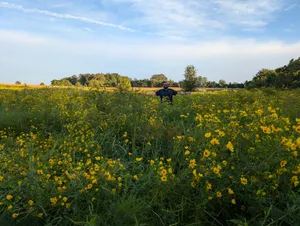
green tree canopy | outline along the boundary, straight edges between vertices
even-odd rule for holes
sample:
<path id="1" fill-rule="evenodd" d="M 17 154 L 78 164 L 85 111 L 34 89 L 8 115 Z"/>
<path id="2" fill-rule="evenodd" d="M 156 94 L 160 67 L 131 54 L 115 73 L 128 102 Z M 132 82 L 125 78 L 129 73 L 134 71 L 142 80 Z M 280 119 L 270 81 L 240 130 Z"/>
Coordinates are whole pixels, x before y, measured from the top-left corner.
<path id="1" fill-rule="evenodd" d="M 129 78 L 125 76 L 121 76 L 119 79 L 119 82 L 117 86 L 118 91 L 122 92 L 126 92 L 131 90 L 132 89 L 130 80 Z"/>
<path id="2" fill-rule="evenodd" d="M 196 89 L 197 85 L 197 72 L 195 67 L 193 66 L 195 65 L 188 65 L 185 70 L 184 76 L 185 78 L 181 83 L 181 85 L 184 91 L 194 91 Z"/>
<path id="3" fill-rule="evenodd" d="M 153 86 L 158 87 L 162 86 L 162 83 L 167 81 L 169 79 L 163 74 L 154 74 L 150 79 L 152 82 Z"/>

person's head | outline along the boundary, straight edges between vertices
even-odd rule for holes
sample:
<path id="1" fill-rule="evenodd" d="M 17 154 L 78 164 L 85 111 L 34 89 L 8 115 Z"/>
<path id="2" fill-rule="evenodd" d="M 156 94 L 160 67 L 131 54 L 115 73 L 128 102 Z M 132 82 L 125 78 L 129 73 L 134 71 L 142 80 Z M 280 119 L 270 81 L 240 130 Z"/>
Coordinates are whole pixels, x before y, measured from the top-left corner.
<path id="1" fill-rule="evenodd" d="M 168 89 L 169 85 L 167 82 L 164 82 L 163 84 L 163 88 L 166 89 Z"/>

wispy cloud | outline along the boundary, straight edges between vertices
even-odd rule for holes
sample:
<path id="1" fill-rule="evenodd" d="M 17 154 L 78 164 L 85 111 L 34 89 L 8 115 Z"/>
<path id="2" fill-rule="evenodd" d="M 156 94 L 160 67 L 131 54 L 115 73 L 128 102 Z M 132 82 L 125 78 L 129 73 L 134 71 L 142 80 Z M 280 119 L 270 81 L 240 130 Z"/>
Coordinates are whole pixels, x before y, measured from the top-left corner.
<path id="1" fill-rule="evenodd" d="M 133 19 L 131 17 L 130 21 L 143 28 L 155 32 L 160 35 L 175 38 L 190 36 L 196 33 L 207 32 L 209 30 L 222 28 L 223 24 L 213 18 L 210 19 L 206 17 L 207 3 L 204 2 L 200 4 L 198 1 L 192 0 L 153 0 L 149 1 L 145 0 L 110 0 L 111 4 L 117 5 L 126 3 L 131 5 L 128 9 L 134 15 L 139 15 Z"/>
<path id="2" fill-rule="evenodd" d="M 288 11 L 291 10 L 297 6 L 297 4 L 293 4 L 289 6 L 284 9 L 284 11 Z"/>
<path id="3" fill-rule="evenodd" d="M 119 5 L 130 4 L 129 9 L 133 15 L 138 15 L 134 21 L 131 17 L 128 23 L 134 23 L 139 26 L 150 29 L 151 31 L 171 37 L 182 37 L 207 35 L 215 33 L 221 33 L 225 30 L 252 30 L 250 31 L 260 30 L 267 26 L 276 16 L 276 12 L 282 9 L 283 5 L 283 0 L 213 0 L 206 1 L 188 0 L 150 0 L 109 0 L 110 4 L 115 6 Z"/>
<path id="4" fill-rule="evenodd" d="M 228 23 L 235 24 L 243 26 L 258 27 L 262 27 L 268 24 L 274 17 L 274 13 L 280 10 L 283 6 L 283 0 L 242 0 L 244 1 L 236 0 L 213 0 L 213 4 L 214 4 L 216 8 L 218 13 L 222 15 L 222 17 L 228 21 Z"/>
<path id="5" fill-rule="evenodd" d="M 52 12 L 47 10 L 43 10 L 32 8 L 26 8 L 21 5 L 13 4 L 6 2 L 0 2 L 0 7 L 5 8 L 7 8 L 17 10 L 28 13 L 34 13 L 41 14 L 47 16 L 63 19 L 74 20 L 81 21 L 86 23 L 99 25 L 104 26 L 112 27 L 117 28 L 123 30 L 134 32 L 134 29 L 127 27 L 111 23 L 109 23 L 81 16 L 77 16 L 69 14 L 63 14 Z"/>
<path id="6" fill-rule="evenodd" d="M 120 58 L 125 57 L 129 57 L 137 58 L 143 55 L 143 58 L 164 60 L 177 59 L 181 59 L 185 58 L 189 59 L 216 56 L 250 55 L 254 56 L 261 55 L 266 55 L 292 53 L 300 53 L 300 41 L 293 43 L 284 43 L 286 42 L 276 40 L 260 41 L 254 39 L 244 38 L 220 38 L 208 41 L 199 41 L 193 44 L 173 42 L 157 43 L 150 39 L 138 42 L 138 44 L 135 40 L 129 41 L 126 44 L 118 43 L 104 39 L 91 40 L 90 42 L 85 42 L 78 40 L 71 41 L 64 39 L 51 38 L 27 32 L 0 30 L 0 42 L 5 43 L 22 46 L 25 44 L 34 48 L 38 48 L 42 47 L 65 51 L 74 53 L 75 52 L 84 54 L 89 53 L 93 54 L 98 53 L 105 54 L 109 54 L 114 57 Z M 75 45 L 77 49 L 73 49 Z"/>

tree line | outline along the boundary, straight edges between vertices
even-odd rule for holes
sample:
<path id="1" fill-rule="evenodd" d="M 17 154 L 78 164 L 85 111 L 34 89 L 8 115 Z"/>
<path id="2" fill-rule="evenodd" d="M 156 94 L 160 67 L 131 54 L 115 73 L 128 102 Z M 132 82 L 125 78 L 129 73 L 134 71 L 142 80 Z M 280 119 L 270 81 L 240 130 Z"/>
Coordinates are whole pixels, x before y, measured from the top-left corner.
<path id="1" fill-rule="evenodd" d="M 163 82 L 168 82 L 171 87 L 184 87 L 185 85 L 184 79 L 183 81 L 176 82 L 167 78 L 167 76 L 163 74 L 154 74 L 148 79 L 131 79 L 126 76 L 122 76 L 117 73 L 107 73 L 105 74 L 101 73 L 91 74 L 87 73 L 87 74 L 74 75 L 60 79 L 56 79 L 51 81 L 51 85 L 56 86 L 82 86 L 94 88 L 109 87 L 118 87 L 121 78 L 125 78 L 129 79 L 131 87 L 161 87 Z M 202 76 L 198 76 L 195 67 L 192 65 L 188 65 L 186 69 L 187 71 L 193 74 L 187 79 L 193 79 L 195 76 L 195 81 L 191 81 L 194 85 L 192 86 L 195 88 L 223 88 L 227 87 L 232 88 L 244 88 L 243 84 L 235 83 L 231 83 L 227 84 L 225 80 L 221 80 L 218 82 L 212 81 L 208 81 L 207 77 Z"/>
<path id="2" fill-rule="evenodd" d="M 171 87 L 180 87 L 186 91 L 192 91 L 198 88 L 249 88 L 247 89 L 264 87 L 281 88 L 300 88 L 300 56 L 297 60 L 291 59 L 289 64 L 274 70 L 266 69 L 262 69 L 255 75 L 251 81 L 246 81 L 243 83 L 228 83 L 222 79 L 217 82 L 208 80 L 207 77 L 201 76 L 197 74 L 197 70 L 194 65 L 189 65 L 185 68 L 184 79 L 178 82 L 168 79 L 166 75 L 162 74 L 154 74 L 148 79 L 132 79 L 126 76 L 123 76 L 117 73 L 100 73 L 92 74 L 88 73 L 84 74 L 74 75 L 60 79 L 51 80 L 51 85 L 56 86 L 76 86 L 81 87 L 81 86 L 94 88 L 109 87 L 116 87 L 123 91 L 125 83 L 127 87 L 127 90 L 133 87 L 161 87 L 163 82 L 168 82 Z M 15 84 L 22 84 L 18 80 Z M 44 83 L 40 84 L 44 86 Z"/>
<path id="3" fill-rule="evenodd" d="M 291 59 L 289 63 L 288 64 L 278 68 L 274 70 L 267 69 L 263 69 L 258 72 L 253 78 L 251 81 L 246 81 L 245 84 L 246 88 L 258 88 L 262 87 L 283 88 L 300 88 L 300 57 L 297 59 Z"/>

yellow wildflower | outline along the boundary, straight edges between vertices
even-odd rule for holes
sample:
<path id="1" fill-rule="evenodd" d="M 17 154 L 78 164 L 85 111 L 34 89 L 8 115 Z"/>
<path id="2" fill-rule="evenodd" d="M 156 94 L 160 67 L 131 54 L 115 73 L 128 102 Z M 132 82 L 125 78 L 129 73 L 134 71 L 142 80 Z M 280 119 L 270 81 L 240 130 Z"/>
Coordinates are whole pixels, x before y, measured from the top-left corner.
<path id="1" fill-rule="evenodd" d="M 205 150 L 203 154 L 204 157 L 209 157 L 210 155 L 210 151 L 206 150 Z"/>
<path id="2" fill-rule="evenodd" d="M 231 152 L 234 152 L 234 148 L 232 143 L 229 141 L 226 146 Z"/>
<path id="3" fill-rule="evenodd" d="M 219 174 L 220 170 L 219 168 L 215 167 L 214 166 L 213 170 L 215 174 Z"/>
<path id="4" fill-rule="evenodd" d="M 299 137 L 296 141 L 297 146 L 300 148 L 300 139 Z"/>
<path id="5" fill-rule="evenodd" d="M 196 160 L 195 159 L 191 159 L 190 161 L 189 168 L 194 168 L 196 165 Z"/>
<path id="6" fill-rule="evenodd" d="M 234 191 L 230 188 L 228 188 L 228 193 L 229 195 L 233 195 L 234 193 Z"/>
<path id="7" fill-rule="evenodd" d="M 166 182 L 167 180 L 167 178 L 164 174 L 161 178 L 161 181 Z"/>
<path id="8" fill-rule="evenodd" d="M 205 137 L 208 138 L 212 137 L 211 136 L 211 132 L 207 132 L 209 133 L 205 133 Z"/>
<path id="9" fill-rule="evenodd" d="M 161 175 L 166 175 L 167 174 L 167 170 L 166 169 L 162 169 L 161 171 Z"/>
<path id="10" fill-rule="evenodd" d="M 13 196 L 9 194 L 9 195 L 6 196 L 7 201 L 8 200 L 10 200 L 14 197 Z"/>
<path id="11" fill-rule="evenodd" d="M 262 115 L 264 111 L 261 109 L 259 109 L 255 112 L 260 116 Z"/>
<path id="12" fill-rule="evenodd" d="M 286 166 L 287 162 L 286 160 L 282 160 L 280 163 L 280 165 L 282 168 Z"/>
<path id="13" fill-rule="evenodd" d="M 212 184 L 211 183 L 207 183 L 206 188 L 207 190 L 211 190 L 212 188 Z"/>
<path id="14" fill-rule="evenodd" d="M 246 185 L 248 182 L 248 180 L 244 177 L 242 177 L 240 178 L 241 184 Z"/>
<path id="15" fill-rule="evenodd" d="M 177 136 L 178 141 L 181 141 L 183 138 L 183 136 Z"/>
<path id="16" fill-rule="evenodd" d="M 209 142 L 213 145 L 216 145 L 220 144 L 218 139 L 214 138 Z"/>

